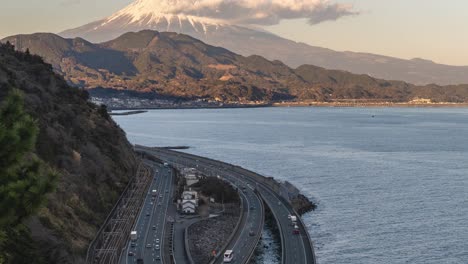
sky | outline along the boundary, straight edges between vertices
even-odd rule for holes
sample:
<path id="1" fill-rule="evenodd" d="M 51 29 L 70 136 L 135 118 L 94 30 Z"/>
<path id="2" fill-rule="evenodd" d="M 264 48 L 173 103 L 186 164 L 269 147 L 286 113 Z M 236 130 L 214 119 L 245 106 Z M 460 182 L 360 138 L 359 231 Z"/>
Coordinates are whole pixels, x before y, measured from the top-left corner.
<path id="1" fill-rule="evenodd" d="M 332 4 L 346 4 L 352 14 L 343 16 L 336 20 L 332 19 L 321 23 L 312 23 L 309 17 L 299 18 L 291 15 L 292 19 L 283 19 L 277 24 L 262 27 L 283 37 L 313 45 L 340 51 L 351 51 L 372 53 L 408 59 L 415 58 L 422 58 L 445 64 L 456 65 L 468 65 L 468 0 L 280 0 L 260 0 L 265 2 L 272 1 L 282 3 L 303 3 L 324 2 Z M 132 0 L 21 0 L 9 1 L 5 0 L 1 5 L 0 12 L 0 38 L 21 33 L 46 32 L 58 33 L 63 30 L 76 27 L 108 16 L 129 4 Z M 203 0 L 208 2 L 222 0 Z M 255 0 L 241 0 L 247 2 Z"/>

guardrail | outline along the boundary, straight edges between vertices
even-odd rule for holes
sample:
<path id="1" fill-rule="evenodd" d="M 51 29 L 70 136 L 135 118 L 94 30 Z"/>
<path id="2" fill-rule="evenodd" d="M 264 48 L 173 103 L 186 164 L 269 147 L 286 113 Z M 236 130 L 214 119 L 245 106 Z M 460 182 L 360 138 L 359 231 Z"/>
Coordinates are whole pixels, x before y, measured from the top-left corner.
<path id="1" fill-rule="evenodd" d="M 174 223 L 171 223 L 171 228 L 172 238 L 171 247 L 172 259 L 172 263 L 175 264 L 176 264 L 176 260 L 174 252 L 174 238 L 175 232 Z"/>
<path id="2" fill-rule="evenodd" d="M 264 212 L 265 212 L 265 210 L 263 200 L 261 197 L 261 193 L 260 195 L 258 191 L 255 192 L 255 193 L 258 198 L 259 198 L 261 207 L 261 211 Z M 261 230 L 261 232 L 258 233 L 256 240 L 256 245 L 258 245 L 259 241 L 262 236 L 262 232 L 264 230 Z M 250 254 L 248 258 L 248 261 L 250 261 L 253 256 L 254 252 L 255 254 L 255 248 Z M 262 213 L 262 223 L 264 223 L 265 219 L 265 213 Z"/>
<path id="3" fill-rule="evenodd" d="M 281 253 L 282 259 L 281 263 L 284 263 L 285 261 L 285 251 L 284 253 L 285 248 L 284 243 L 285 239 L 284 237 L 284 233 L 280 231 L 279 234 L 280 232 L 281 250 L 282 251 Z M 260 196 L 261 195 L 263 200 L 267 205 L 272 213 L 274 217 L 276 222 L 279 229 L 280 230 L 282 230 L 281 226 L 282 227 L 278 217 L 268 204 L 267 199 L 266 200 L 260 192 Z"/>

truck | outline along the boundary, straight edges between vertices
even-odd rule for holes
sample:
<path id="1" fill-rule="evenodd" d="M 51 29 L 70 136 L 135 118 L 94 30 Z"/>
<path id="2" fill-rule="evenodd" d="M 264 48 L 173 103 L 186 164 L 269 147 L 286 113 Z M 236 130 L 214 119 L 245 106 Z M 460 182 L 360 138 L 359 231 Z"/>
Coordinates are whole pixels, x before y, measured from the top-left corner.
<path id="1" fill-rule="evenodd" d="M 131 231 L 130 235 L 131 241 L 136 241 L 138 238 L 137 231 Z"/>
<path id="2" fill-rule="evenodd" d="M 294 227 L 295 226 L 297 222 L 297 216 L 291 215 L 291 219 L 290 217 L 291 223 Z"/>

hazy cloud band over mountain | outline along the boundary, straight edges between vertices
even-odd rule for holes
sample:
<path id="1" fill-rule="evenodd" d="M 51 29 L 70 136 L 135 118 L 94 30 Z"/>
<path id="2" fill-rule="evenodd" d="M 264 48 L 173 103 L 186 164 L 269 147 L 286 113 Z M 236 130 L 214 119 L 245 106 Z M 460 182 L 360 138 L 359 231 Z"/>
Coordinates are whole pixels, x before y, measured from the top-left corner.
<path id="1" fill-rule="evenodd" d="M 317 24 L 325 21 L 336 20 L 344 16 L 355 15 L 359 13 L 354 10 L 352 5 L 332 3 L 328 0 L 167 0 L 163 1 L 153 0 L 138 0 L 126 8 L 135 9 L 142 9 L 137 12 L 143 15 L 152 12 L 158 12 L 166 14 L 182 14 L 192 16 L 202 17 L 225 21 L 230 23 L 237 24 L 272 25 L 278 24 L 282 19 L 294 19 L 303 18 L 308 19 L 310 24 Z"/>

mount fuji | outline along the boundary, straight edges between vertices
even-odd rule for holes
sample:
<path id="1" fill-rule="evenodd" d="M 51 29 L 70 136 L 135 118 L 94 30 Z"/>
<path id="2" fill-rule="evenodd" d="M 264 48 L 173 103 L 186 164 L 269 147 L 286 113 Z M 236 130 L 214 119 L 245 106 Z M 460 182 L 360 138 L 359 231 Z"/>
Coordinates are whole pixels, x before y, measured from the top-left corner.
<path id="1" fill-rule="evenodd" d="M 330 69 L 343 70 L 358 74 L 366 74 L 374 77 L 395 80 L 401 80 L 416 84 L 429 84 L 434 83 L 443 85 L 450 84 L 468 83 L 468 66 L 453 66 L 438 64 L 431 61 L 420 59 L 408 60 L 366 53 L 346 52 L 340 52 L 296 42 L 275 35 L 257 27 L 239 25 L 235 21 L 218 17 L 214 18 L 201 15 L 195 12 L 186 12 L 181 8 L 174 8 L 183 1 L 177 0 L 137 0 L 125 8 L 106 18 L 77 28 L 64 31 L 58 34 L 67 38 L 80 37 L 92 42 L 104 42 L 115 38 L 127 32 L 136 32 L 147 29 L 159 31 L 175 32 L 189 35 L 211 45 L 223 47 L 244 56 L 255 55 L 260 55 L 270 60 L 279 60 L 292 67 L 297 67 L 304 64 L 310 64 Z"/>

